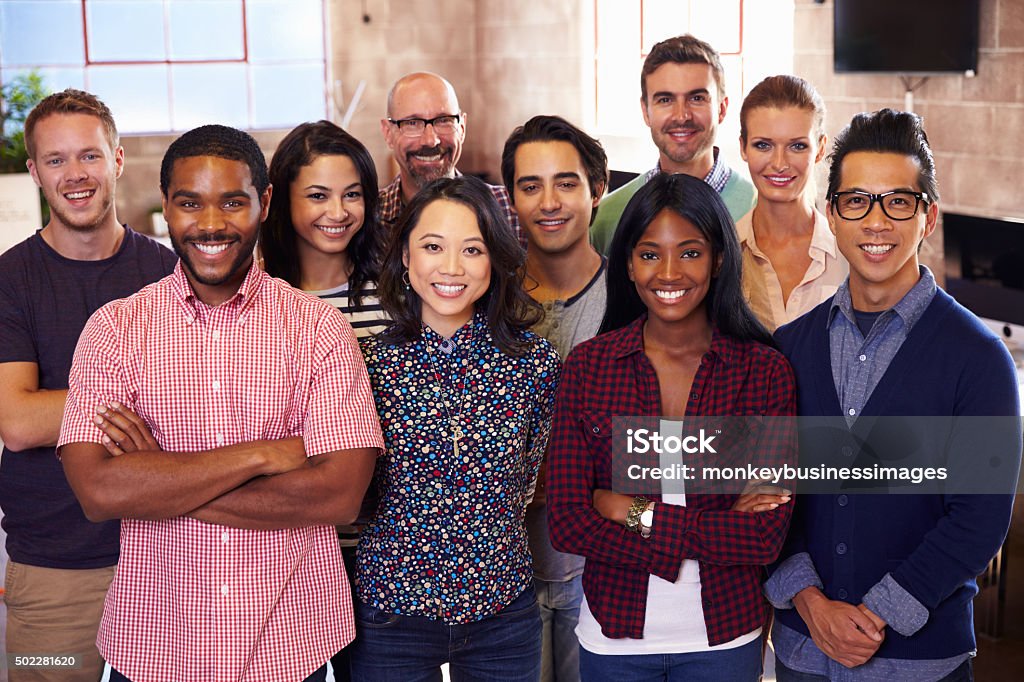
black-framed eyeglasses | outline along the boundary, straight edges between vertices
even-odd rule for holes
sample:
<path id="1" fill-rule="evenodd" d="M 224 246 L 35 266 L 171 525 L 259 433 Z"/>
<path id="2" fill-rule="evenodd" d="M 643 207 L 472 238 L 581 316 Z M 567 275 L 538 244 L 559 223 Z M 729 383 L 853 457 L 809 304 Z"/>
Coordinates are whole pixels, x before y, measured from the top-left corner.
<path id="1" fill-rule="evenodd" d="M 896 221 L 909 220 L 915 216 L 921 203 L 929 204 L 930 200 L 927 193 L 898 190 L 876 194 L 858 190 L 835 192 L 831 198 L 831 203 L 841 218 L 848 220 L 859 220 L 867 216 L 876 202 L 881 205 L 883 213 L 889 218 Z"/>
<path id="2" fill-rule="evenodd" d="M 430 119 L 418 118 L 414 117 L 396 120 L 389 118 L 387 120 L 398 128 L 401 133 L 410 137 L 415 137 L 421 135 L 425 130 L 428 124 L 432 126 L 437 133 L 442 134 L 447 134 L 453 132 L 459 124 L 461 118 L 461 114 L 444 114 Z"/>

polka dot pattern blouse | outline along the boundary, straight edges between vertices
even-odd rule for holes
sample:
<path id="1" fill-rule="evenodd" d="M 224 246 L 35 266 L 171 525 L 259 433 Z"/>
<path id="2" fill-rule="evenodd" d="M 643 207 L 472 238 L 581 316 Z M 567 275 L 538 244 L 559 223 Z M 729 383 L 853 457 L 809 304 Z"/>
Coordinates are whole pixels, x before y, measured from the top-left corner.
<path id="1" fill-rule="evenodd" d="M 560 368 L 559 355 L 548 342 L 528 332 L 531 349 L 520 358 L 510 357 L 495 346 L 482 313 L 447 340 L 426 327 L 417 341 L 396 346 L 371 337 L 362 344 L 387 447 L 377 466 L 381 497 L 376 515 L 364 531 L 358 549 L 357 589 L 362 602 L 391 613 L 431 617 L 449 623 L 470 623 L 492 615 L 519 596 L 533 578 L 523 515 L 547 444 Z"/>

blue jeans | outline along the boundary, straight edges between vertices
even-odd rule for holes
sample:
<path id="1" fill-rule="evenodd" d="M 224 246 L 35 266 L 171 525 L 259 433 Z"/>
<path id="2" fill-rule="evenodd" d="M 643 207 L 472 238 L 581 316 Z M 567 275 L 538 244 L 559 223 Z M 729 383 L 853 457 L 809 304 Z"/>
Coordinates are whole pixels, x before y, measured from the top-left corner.
<path id="1" fill-rule="evenodd" d="M 829 678 L 825 676 L 795 671 L 786 667 L 776 656 L 776 682 L 828 682 Z M 973 659 L 969 658 L 939 682 L 973 682 Z"/>
<path id="2" fill-rule="evenodd" d="M 582 574 L 567 581 L 561 582 L 548 582 L 535 578 L 534 583 L 542 625 L 541 682 L 578 682 L 580 678 L 579 667 L 579 644 L 575 634 L 583 592 L 582 587 Z"/>
<path id="3" fill-rule="evenodd" d="M 497 614 L 472 623 L 449 625 L 439 620 L 418 616 L 406 616 L 383 611 L 357 601 L 355 607 L 357 634 L 351 658 L 352 678 L 361 682 L 439 682 L 441 678 L 440 666 L 447 661 L 452 682 L 536 682 L 540 674 L 541 626 L 534 590 L 531 586 Z"/>
<path id="4" fill-rule="evenodd" d="M 581 677 L 584 681 L 645 682 L 757 682 L 761 673 L 762 641 L 760 637 L 740 647 L 718 651 L 676 654 L 619 655 L 599 655 L 580 648 L 580 661 Z"/>

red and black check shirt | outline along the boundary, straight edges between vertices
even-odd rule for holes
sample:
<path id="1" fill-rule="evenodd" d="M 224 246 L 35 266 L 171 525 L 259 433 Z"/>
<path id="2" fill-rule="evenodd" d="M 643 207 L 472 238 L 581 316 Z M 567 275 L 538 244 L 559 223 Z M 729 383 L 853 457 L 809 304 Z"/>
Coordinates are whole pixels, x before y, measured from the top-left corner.
<path id="1" fill-rule="evenodd" d="M 645 316 L 625 327 L 579 345 L 567 358 L 558 395 L 549 453 L 548 477 L 549 525 L 554 548 L 586 557 L 583 585 L 589 607 L 607 638 L 642 638 L 650 574 L 675 582 L 683 559 L 699 560 L 702 602 L 710 647 L 727 642 L 764 625 L 767 609 L 761 590 L 763 566 L 776 559 L 788 528 L 792 503 L 769 512 L 745 513 L 730 510 L 738 495 L 722 494 L 687 495 L 687 506 L 660 504 L 656 509 L 653 534 L 646 539 L 603 517 L 591 506 L 594 489 L 612 489 L 612 417 L 619 416 L 661 415 L 658 378 L 642 347 Z M 694 378 L 685 416 L 795 416 L 795 383 L 789 363 L 775 350 L 756 342 L 743 342 L 716 332 Z M 768 420 L 778 427 L 768 427 L 758 440 L 759 461 L 796 464 L 796 430 L 782 427 L 783 420 Z"/>

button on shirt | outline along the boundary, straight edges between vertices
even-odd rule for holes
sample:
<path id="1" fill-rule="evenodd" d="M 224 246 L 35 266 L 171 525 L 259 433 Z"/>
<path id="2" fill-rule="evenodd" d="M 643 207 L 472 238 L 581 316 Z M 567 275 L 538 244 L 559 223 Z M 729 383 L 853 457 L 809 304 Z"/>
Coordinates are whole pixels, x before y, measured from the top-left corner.
<path id="1" fill-rule="evenodd" d="M 479 314 L 448 341 L 428 328 L 414 342 L 392 345 L 376 337 L 362 342 L 386 444 L 378 510 L 361 537 L 358 552 L 357 586 L 361 601 L 387 612 L 432 618 L 449 624 L 475 622 L 498 612 L 520 595 L 533 578 L 524 523 L 525 507 L 547 444 L 560 366 L 558 354 L 549 343 L 530 332 L 531 348 L 521 357 L 510 357 L 493 344 L 485 317 Z M 463 431 L 456 454 L 453 439 L 452 418 Z"/>
<path id="2" fill-rule="evenodd" d="M 173 274 L 136 294 L 101 308 L 87 323 L 75 355 L 59 445 L 75 442 L 100 442 L 101 434 L 91 421 L 94 407 L 117 399 L 145 419 L 162 450 L 185 452 L 250 441 L 301 436 L 309 456 L 347 449 L 383 447 L 365 368 L 351 328 L 333 307 L 298 291 L 252 267 L 234 298 L 212 309 L 196 298 L 179 264 Z M 131 679 L 218 680 L 261 680 L 301 678 L 316 669 L 354 637 L 350 594 L 333 526 L 315 526 L 278 530 L 236 529 L 180 517 L 154 521 L 126 519 L 122 522 L 120 563 L 106 600 L 98 637 L 99 651 L 111 665 Z"/>
<path id="3" fill-rule="evenodd" d="M 934 277 L 927 268 L 922 267 L 920 279 L 902 299 L 890 309 L 881 313 L 865 337 L 859 329 L 847 281 L 842 285 L 833 300 L 829 314 L 830 354 L 834 382 L 849 424 L 855 421 L 895 355 L 906 339 L 910 330 L 923 313 L 935 295 L 936 287 Z"/>

